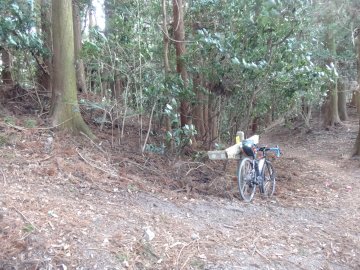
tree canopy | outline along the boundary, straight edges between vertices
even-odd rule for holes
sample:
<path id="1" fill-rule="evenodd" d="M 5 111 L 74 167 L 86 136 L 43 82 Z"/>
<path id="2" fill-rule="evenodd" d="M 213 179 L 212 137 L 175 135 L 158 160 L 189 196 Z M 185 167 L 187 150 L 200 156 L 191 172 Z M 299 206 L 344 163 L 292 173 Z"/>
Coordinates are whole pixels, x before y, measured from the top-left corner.
<path id="1" fill-rule="evenodd" d="M 147 129 L 144 124 L 151 117 L 154 131 L 161 134 L 162 142 L 158 145 L 147 145 L 147 138 L 141 134 L 140 144 L 152 149 L 163 149 L 171 145 L 181 149 L 192 142 L 202 142 L 208 147 L 215 142 L 231 142 L 237 130 L 243 130 L 248 134 L 261 131 L 280 119 L 300 119 L 308 129 L 312 111 L 319 111 L 325 107 L 330 120 L 323 122 L 327 125 L 337 124 L 343 116 L 346 103 L 360 104 L 358 92 L 352 93 L 351 82 L 357 81 L 356 53 L 357 39 L 354 34 L 359 22 L 359 5 L 357 1 L 257 0 L 231 0 L 176 1 L 104 0 L 102 7 L 88 1 L 76 1 L 81 42 L 76 57 L 84 66 L 81 76 L 86 77 L 86 86 L 81 87 L 99 98 L 80 98 L 81 107 L 90 111 L 97 110 L 101 112 L 93 115 L 91 120 L 103 128 L 105 124 L 119 128 L 120 136 L 124 136 L 124 128 L 127 117 L 137 116 L 141 129 Z M 46 45 L 46 31 L 41 25 L 41 6 L 50 5 L 49 1 L 25 1 L 8 0 L 0 2 L 0 45 L 4 60 L 6 52 L 17 59 L 10 64 L 14 82 L 29 87 L 37 74 L 36 69 L 43 68 L 47 58 L 53 54 L 52 48 Z M 99 7 L 103 9 L 105 16 L 105 29 L 96 24 Z M 188 121 L 180 121 L 184 104 L 186 104 Z M 3 59 L 2 71 L 8 70 Z M 335 118 L 338 111 L 341 118 Z M 179 62 L 182 69 L 179 73 Z"/>

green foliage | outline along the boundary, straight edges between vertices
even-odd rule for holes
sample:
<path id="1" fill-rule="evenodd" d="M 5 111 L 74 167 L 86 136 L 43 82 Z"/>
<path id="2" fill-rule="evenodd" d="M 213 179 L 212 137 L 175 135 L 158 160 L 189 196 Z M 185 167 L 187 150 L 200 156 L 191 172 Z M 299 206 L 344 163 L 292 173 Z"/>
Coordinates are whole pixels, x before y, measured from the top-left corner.
<path id="1" fill-rule="evenodd" d="M 27 224 L 23 227 L 23 231 L 27 233 L 30 233 L 34 231 L 35 229 L 33 225 L 31 224 Z"/>
<path id="2" fill-rule="evenodd" d="M 24 126 L 27 128 L 32 128 L 36 127 L 37 123 L 36 120 L 32 119 L 26 119 L 24 123 Z"/>
<path id="3" fill-rule="evenodd" d="M 83 101 L 82 105 L 90 110 L 105 113 L 93 117 L 98 124 L 114 123 L 112 116 L 120 105 L 127 106 L 127 114 L 149 115 L 155 105 L 155 118 L 161 124 L 165 116 L 170 118 L 172 129 L 164 138 L 164 143 L 172 141 L 179 150 L 188 144 L 197 131 L 191 126 L 179 127 L 179 112 L 180 101 L 188 101 L 193 107 L 207 101 L 198 101 L 193 90 L 195 86 L 211 99 L 221 99 L 220 126 L 223 138 L 232 139 L 235 129 L 247 129 L 252 119 L 270 115 L 275 118 L 297 112 L 305 104 L 319 107 L 324 98 L 328 83 L 339 78 L 355 79 L 356 74 L 354 49 L 351 40 L 351 28 L 358 25 L 356 1 L 335 0 L 331 1 L 281 0 L 209 0 L 187 1 L 185 11 L 186 54 L 182 56 L 190 79 L 186 85 L 176 71 L 176 58 L 174 42 L 170 40 L 169 54 L 170 70 L 165 75 L 163 53 L 162 10 L 158 1 L 113 0 L 105 1 L 106 29 L 94 27 L 84 36 L 81 55 L 87 70 L 87 78 L 92 92 L 102 95 L 102 102 Z M 40 13 L 27 1 L 3 0 L 0 4 L 0 47 L 9 48 L 16 59 L 15 76 L 31 71 L 34 75 L 33 69 L 24 70 L 24 64 L 32 66 L 27 54 L 46 55 L 50 53 L 44 48 L 40 31 L 36 31 Z M 167 5 L 169 36 L 173 39 L 172 7 Z M 114 86 L 119 80 L 122 84 L 121 95 L 114 100 Z M 79 0 L 82 17 L 90 4 L 90 0 Z M 149 151 L 162 151 L 163 147 L 149 145 Z M 335 37 L 333 46 L 328 45 L 329 33 Z M 197 75 L 201 82 L 197 86 L 192 80 Z"/>
<path id="4" fill-rule="evenodd" d="M 145 147 L 145 151 L 158 154 L 164 154 L 165 146 L 163 144 L 159 146 L 152 144 L 147 144 Z"/>
<path id="5" fill-rule="evenodd" d="M 34 11 L 30 2 L 10 0 L 4 0 L 0 2 L 0 45 L 18 50 L 28 50 L 38 55 L 50 53 L 43 47 L 42 39 L 35 30 L 36 24 Z"/>
<path id="6" fill-rule="evenodd" d="M 1 135 L 0 133 L 0 147 L 2 147 L 8 144 L 9 144 L 10 141 L 8 137 L 4 135 Z"/>
<path id="7" fill-rule="evenodd" d="M 196 21 L 196 31 L 192 31 L 195 42 L 190 45 L 189 55 L 188 59 L 196 59 L 189 65 L 194 67 L 193 71 L 199 72 L 214 85 L 222 85 L 226 94 L 233 98 L 225 100 L 227 109 L 222 112 L 224 121 L 221 129 L 225 131 L 229 121 L 241 123 L 241 129 L 246 129 L 251 118 L 260 117 L 270 113 L 274 116 L 280 116 L 293 109 L 294 101 L 305 98 L 310 102 L 318 103 L 322 93 L 323 86 L 329 79 L 329 74 L 316 54 L 320 43 L 317 31 L 313 27 L 313 21 L 311 17 L 307 16 L 313 8 L 312 4 L 308 1 L 295 0 L 291 1 L 263 1 L 259 0 L 241 1 L 230 1 L 225 5 L 220 1 L 198 1 L 192 4 L 190 16 L 192 21 Z M 216 17 L 216 23 L 207 23 L 210 17 Z M 209 90 L 216 93 L 216 89 Z"/>
<path id="8" fill-rule="evenodd" d="M 15 119 L 11 116 L 7 116 L 4 118 L 4 122 L 8 124 L 15 125 Z"/>

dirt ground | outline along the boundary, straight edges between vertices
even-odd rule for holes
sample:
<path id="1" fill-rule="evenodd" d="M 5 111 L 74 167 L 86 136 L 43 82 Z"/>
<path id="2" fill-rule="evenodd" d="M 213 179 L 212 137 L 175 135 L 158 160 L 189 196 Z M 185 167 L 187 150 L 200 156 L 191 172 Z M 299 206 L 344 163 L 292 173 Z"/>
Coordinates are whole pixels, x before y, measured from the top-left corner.
<path id="1" fill-rule="evenodd" d="M 279 126 L 262 135 L 260 141 L 265 144 L 278 145 L 282 148 L 283 156 L 274 162 L 278 177 L 275 197 L 265 200 L 257 193 L 253 202 L 245 203 L 240 200 L 234 179 L 236 164 L 211 161 L 201 162 L 190 160 L 170 160 L 163 156 L 152 153 L 140 154 L 135 151 L 138 141 L 131 134 L 131 124 L 121 146 L 111 147 L 111 130 L 97 134 L 101 144 L 92 142 L 84 136 L 74 138 L 66 134 L 53 133 L 37 120 L 35 128 L 19 128 L 28 125 L 33 118 L 23 118 L 10 121 L 2 117 L 0 123 L 0 269 L 109 269 L 333 269 L 360 269 L 360 160 L 347 158 L 355 140 L 358 130 L 358 120 L 354 117 L 340 126 L 329 130 L 315 128 L 307 134 L 301 130 Z"/>

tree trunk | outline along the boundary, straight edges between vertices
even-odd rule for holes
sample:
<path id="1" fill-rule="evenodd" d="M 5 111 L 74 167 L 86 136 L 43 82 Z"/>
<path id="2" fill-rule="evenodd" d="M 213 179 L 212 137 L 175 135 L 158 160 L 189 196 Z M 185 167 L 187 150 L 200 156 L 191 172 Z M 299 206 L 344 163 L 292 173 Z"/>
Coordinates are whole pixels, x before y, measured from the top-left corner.
<path id="1" fill-rule="evenodd" d="M 344 83 L 340 80 L 338 82 L 338 104 L 339 116 L 341 121 L 347 121 L 348 119 L 348 117 L 346 105 L 346 94 L 345 87 Z"/>
<path id="2" fill-rule="evenodd" d="M 88 37 L 91 42 L 93 39 L 92 29 L 95 27 L 94 12 L 93 8 L 92 7 L 92 0 L 90 0 L 89 3 L 91 6 L 88 10 L 89 28 L 89 35 Z M 88 89 L 86 89 L 90 92 L 93 92 L 96 83 L 95 80 L 96 74 L 96 70 L 92 69 L 87 69 L 86 76 L 87 74 L 86 78 L 89 80 Z"/>
<path id="3" fill-rule="evenodd" d="M 3 68 L 2 71 L 1 75 L 2 79 L 2 83 L 5 85 L 11 86 L 15 84 L 14 83 L 11 71 L 12 63 L 12 58 L 10 53 L 7 49 L 0 47 L 1 53 L 1 59 Z"/>
<path id="4" fill-rule="evenodd" d="M 165 79 L 167 78 L 169 73 L 170 73 L 169 55 L 169 35 L 167 26 L 168 22 L 167 17 L 167 10 L 166 6 L 167 0 L 162 0 L 162 7 L 163 23 L 162 27 L 163 29 L 163 54 Z M 171 134 L 172 133 L 171 120 L 169 116 L 167 115 L 166 114 L 164 118 L 165 122 L 165 128 L 166 132 Z M 170 139 L 166 140 L 166 147 L 170 152 L 173 151 L 173 141 Z"/>
<path id="5" fill-rule="evenodd" d="M 208 132 L 207 130 L 208 136 L 208 144 L 210 148 L 212 142 L 217 139 L 219 135 L 218 128 L 218 115 L 219 113 L 217 107 L 217 100 L 215 95 L 211 93 L 209 94 L 208 103 L 208 111 L 207 109 L 208 115 Z"/>
<path id="6" fill-rule="evenodd" d="M 177 71 L 180 75 L 182 79 L 184 88 L 187 88 L 188 84 L 188 75 L 183 57 L 186 51 L 185 42 L 185 33 L 183 17 L 183 0 L 173 0 L 173 14 L 174 20 L 173 24 L 175 44 L 176 50 L 176 59 Z M 190 107 L 188 102 L 184 97 L 180 102 L 180 122 L 182 127 L 187 124 L 191 124 Z"/>
<path id="7" fill-rule="evenodd" d="M 94 11 L 92 7 L 90 7 L 88 11 L 89 27 L 89 31 L 95 26 L 94 21 Z M 90 5 L 92 5 L 92 1 L 90 0 Z"/>
<path id="8" fill-rule="evenodd" d="M 121 75 L 118 73 L 116 73 L 115 76 L 115 81 L 114 85 L 113 98 L 119 101 L 120 100 L 122 100 L 122 96 L 124 87 L 123 84 L 124 84 L 122 78 L 121 80 Z"/>
<path id="9" fill-rule="evenodd" d="M 203 110 L 204 102 L 203 93 L 202 93 L 200 88 L 202 82 L 200 74 L 196 73 L 193 77 L 193 85 L 194 91 L 196 94 L 196 104 L 194 105 L 193 112 L 193 119 L 195 127 L 197 131 L 198 136 L 200 140 L 204 140 L 206 134 L 204 122 L 204 108 Z"/>
<path id="10" fill-rule="evenodd" d="M 76 68 L 77 90 L 80 92 L 88 93 L 87 92 L 85 74 L 85 70 L 83 61 L 80 56 L 81 49 L 82 45 L 81 28 L 81 21 L 79 3 L 78 5 L 77 1 L 73 0 L 73 13 L 74 35 L 74 48 Z"/>
<path id="11" fill-rule="evenodd" d="M 360 120 L 359 122 L 359 132 L 357 136 L 357 137 L 353 151 L 352 155 L 355 156 L 359 156 L 360 154 Z"/>
<path id="12" fill-rule="evenodd" d="M 338 80 L 335 74 L 333 76 L 333 82 L 329 83 L 328 98 L 328 99 L 325 106 L 324 125 L 327 126 L 333 126 L 339 123 L 340 123 L 340 121 L 338 109 Z M 336 56 L 336 47 L 335 38 L 334 34 L 330 28 L 327 33 L 326 40 L 326 45 L 332 56 Z M 328 62 L 329 67 L 332 63 L 336 68 L 336 62 L 333 57 L 329 57 L 331 58 L 328 61 Z"/>
<path id="13" fill-rule="evenodd" d="M 354 95 L 355 103 L 357 110 L 358 113 L 360 113 L 360 35 L 358 32 L 355 39 L 357 54 L 357 87 Z"/>
<path id="14" fill-rule="evenodd" d="M 169 35 L 167 25 L 167 21 L 166 2 L 168 0 L 162 0 L 162 4 L 163 20 L 163 40 L 164 50 L 163 48 L 164 65 L 165 75 L 167 75 L 170 71 L 170 67 L 168 54 L 169 50 Z"/>
<path id="15" fill-rule="evenodd" d="M 72 13 L 72 0 L 52 0 L 52 22 L 53 44 L 54 49 L 53 58 L 53 87 L 55 95 L 52 98 L 52 116 L 54 125 L 58 125 L 63 129 L 71 130 L 74 133 L 83 132 L 93 139 L 95 135 L 93 135 L 81 116 L 77 99 L 76 82 L 76 73 L 74 63 L 75 58 L 74 53 L 74 37 Z"/>
<path id="16" fill-rule="evenodd" d="M 48 92 L 52 93 L 52 58 L 51 56 L 53 51 L 52 44 L 51 20 L 51 0 L 41 0 L 41 29 L 43 36 L 43 43 L 47 50 L 47 56 L 43 56 L 43 60 L 44 64 L 43 67 L 38 66 L 37 77 L 38 83 L 42 90 L 46 90 Z"/>
<path id="17" fill-rule="evenodd" d="M 206 91 L 208 92 L 202 94 L 203 98 L 203 104 L 202 109 L 203 107 L 203 114 L 204 132 L 205 132 L 203 138 L 204 141 L 208 142 L 208 146 L 210 150 L 211 142 L 211 141 L 209 129 L 209 111 L 210 95 L 211 95 L 209 91 Z"/>
<path id="18" fill-rule="evenodd" d="M 358 86 L 357 90 L 360 90 L 359 87 L 360 89 L 360 36 L 358 35 L 356 36 L 357 54 L 357 78 Z M 353 156 L 359 156 L 360 154 L 360 120 L 359 122 L 359 131 L 355 144 L 353 151 Z M 358 97 L 356 101 L 357 105 L 357 109 L 359 113 L 360 111 L 360 96 L 358 91 L 357 94 Z"/>

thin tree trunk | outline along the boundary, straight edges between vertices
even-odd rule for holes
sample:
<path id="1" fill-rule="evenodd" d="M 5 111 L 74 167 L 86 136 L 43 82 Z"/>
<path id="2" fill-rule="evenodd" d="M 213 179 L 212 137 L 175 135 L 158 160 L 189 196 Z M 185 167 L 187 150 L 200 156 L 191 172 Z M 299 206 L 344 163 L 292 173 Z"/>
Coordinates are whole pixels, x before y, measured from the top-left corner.
<path id="1" fill-rule="evenodd" d="M 76 68 L 77 90 L 80 92 L 88 93 L 87 92 L 85 74 L 85 69 L 83 61 L 80 56 L 80 55 L 82 44 L 81 39 L 82 41 L 81 32 L 81 23 L 80 10 L 79 5 L 76 0 L 73 0 L 73 8 L 74 40 L 74 47 Z"/>
<path id="2" fill-rule="evenodd" d="M 359 130 L 356 141 L 354 147 L 352 155 L 355 156 L 359 156 L 360 154 L 360 120 L 359 123 Z"/>
<path id="3" fill-rule="evenodd" d="M 340 119 L 338 109 L 338 80 L 335 74 L 334 75 L 333 82 L 329 84 L 328 99 L 326 103 L 326 105 L 324 123 L 325 126 L 333 126 L 339 123 L 340 123 Z M 336 47 L 335 38 L 334 34 L 331 29 L 328 29 L 326 40 L 326 45 L 329 50 L 334 57 L 336 54 Z M 331 57 L 328 62 L 329 65 L 333 64 L 336 68 L 336 61 Z"/>
<path id="4" fill-rule="evenodd" d="M 356 37 L 356 41 L 357 57 L 357 81 L 358 85 L 357 90 L 355 93 L 355 103 L 357 108 L 357 112 L 360 113 L 360 34 L 358 33 Z"/>
<path id="5" fill-rule="evenodd" d="M 165 79 L 167 78 L 169 73 L 170 73 L 169 54 L 169 35 L 167 26 L 168 22 L 167 17 L 167 5 L 166 7 L 167 0 L 162 0 L 162 5 L 163 25 L 162 24 L 163 32 L 163 49 L 164 67 Z M 171 120 L 169 116 L 165 114 L 164 120 L 165 118 L 165 128 L 166 132 L 171 134 L 172 133 Z M 166 149 L 168 149 L 171 153 L 173 150 L 173 141 L 171 138 L 170 140 L 166 140 Z"/>
<path id="6" fill-rule="evenodd" d="M 115 81 L 113 97 L 118 101 L 122 99 L 123 89 L 123 82 L 121 78 L 120 74 L 117 73 L 115 76 Z"/>
<path id="7" fill-rule="evenodd" d="M 348 119 L 348 117 L 346 105 L 346 95 L 345 86 L 343 82 L 339 80 L 338 85 L 338 104 L 339 116 L 341 121 L 347 121 Z"/>
<path id="8" fill-rule="evenodd" d="M 48 92 L 52 93 L 52 55 L 51 57 L 53 51 L 52 44 L 51 19 L 51 0 L 41 0 L 41 30 L 43 34 L 43 41 L 45 46 L 47 50 L 47 56 L 43 56 L 44 68 L 38 67 L 38 83 L 42 89 Z"/>
<path id="9" fill-rule="evenodd" d="M 202 80 L 201 79 L 200 74 L 196 73 L 193 77 L 193 85 L 194 91 L 196 94 L 196 104 L 194 105 L 193 112 L 193 119 L 195 127 L 198 133 L 198 137 L 202 140 L 204 139 L 206 133 L 204 123 L 204 112 L 203 107 L 204 105 L 203 94 L 200 89 Z"/>
<path id="10" fill-rule="evenodd" d="M 210 149 L 211 137 L 210 139 L 209 122 L 209 111 L 210 95 L 211 95 L 209 91 L 206 92 L 208 93 L 203 94 L 203 98 L 204 102 L 202 107 L 203 109 L 203 119 L 204 129 L 205 135 L 204 133 L 203 140 L 207 142 L 208 142 L 208 146 Z M 206 87 L 205 89 L 207 89 Z"/>
<path id="11" fill-rule="evenodd" d="M 218 138 L 218 118 L 217 101 L 215 96 L 211 93 L 209 96 L 208 103 L 208 139 L 209 147 L 210 147 L 212 142 L 217 138 Z"/>
<path id="12" fill-rule="evenodd" d="M 1 74 L 2 81 L 4 85 L 12 86 L 14 83 L 11 70 L 12 64 L 12 58 L 10 53 L 7 49 L 3 48 L 0 47 L 1 53 L 1 59 L 3 68 Z"/>
<path id="13" fill-rule="evenodd" d="M 162 4 L 163 20 L 163 40 L 164 50 L 163 48 L 164 65 L 165 75 L 167 75 L 170 71 L 169 56 L 168 58 L 169 48 L 169 35 L 167 25 L 167 17 L 166 4 L 167 0 L 162 0 Z"/>
<path id="14" fill-rule="evenodd" d="M 53 105 L 52 116 L 54 125 L 58 125 L 63 129 L 71 130 L 74 133 L 84 132 L 86 134 L 91 138 L 95 138 L 81 116 L 77 99 L 76 82 L 76 73 L 74 63 L 75 58 L 74 53 L 74 37 L 72 11 L 72 0 L 52 0 L 52 26 L 54 54 L 53 61 L 53 86 L 55 95 L 52 98 Z"/>
<path id="15" fill-rule="evenodd" d="M 184 88 L 187 88 L 188 84 L 188 75 L 183 57 L 186 51 L 185 42 L 185 33 L 183 17 L 183 0 L 173 0 L 173 14 L 174 20 L 173 24 L 176 52 L 176 57 L 177 71 L 180 75 L 182 79 Z M 180 105 L 180 120 L 181 126 L 185 126 L 187 124 L 191 124 L 190 107 L 189 102 L 182 98 Z"/>
<path id="16" fill-rule="evenodd" d="M 359 32 L 356 37 L 357 53 L 357 80 L 358 84 L 357 93 L 358 99 L 357 97 L 356 103 L 358 112 L 360 112 L 360 96 L 358 91 L 360 90 L 360 39 Z M 359 123 L 359 130 L 358 134 L 354 147 L 353 152 L 353 156 L 359 156 L 360 154 L 360 120 Z M 360 117 L 360 114 L 359 115 Z"/>

